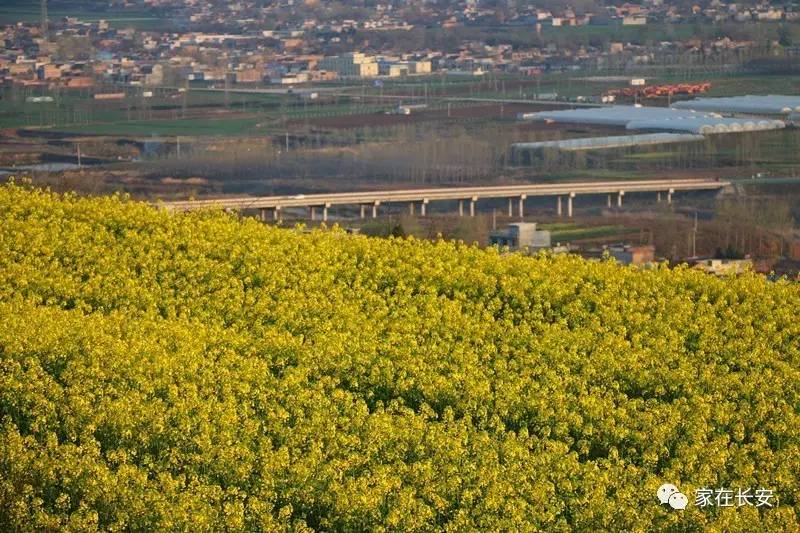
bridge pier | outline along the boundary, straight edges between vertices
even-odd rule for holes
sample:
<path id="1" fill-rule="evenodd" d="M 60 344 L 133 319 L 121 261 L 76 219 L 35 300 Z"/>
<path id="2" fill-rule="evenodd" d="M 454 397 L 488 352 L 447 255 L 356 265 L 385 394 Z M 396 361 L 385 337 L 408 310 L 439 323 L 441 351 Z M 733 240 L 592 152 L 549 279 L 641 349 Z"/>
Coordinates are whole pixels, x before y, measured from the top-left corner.
<path id="1" fill-rule="evenodd" d="M 478 197 L 472 197 L 470 200 L 470 217 L 474 217 L 475 215 L 475 210 Z"/>
<path id="2" fill-rule="evenodd" d="M 328 221 L 328 210 L 331 204 L 328 203 L 323 205 L 323 221 L 326 222 Z"/>
<path id="3" fill-rule="evenodd" d="M 573 218 L 573 199 L 574 199 L 576 195 L 574 192 L 570 192 L 568 196 L 567 210 L 567 214 L 569 218 Z"/>
<path id="4" fill-rule="evenodd" d="M 462 217 L 464 216 L 464 209 L 463 200 L 459 200 L 459 216 Z"/>
<path id="5" fill-rule="evenodd" d="M 415 211 L 415 209 L 414 202 L 410 202 L 408 208 L 409 206 L 409 213 L 412 217 L 414 215 Z"/>
<path id="6" fill-rule="evenodd" d="M 360 207 L 360 217 L 362 220 L 365 219 L 366 211 L 366 206 L 363 204 L 361 204 Z"/>
<path id="7" fill-rule="evenodd" d="M 508 198 L 508 216 L 509 218 L 513 217 L 513 200 L 512 198 Z"/>
<path id="8" fill-rule="evenodd" d="M 608 194 L 607 197 L 607 208 L 609 208 L 609 210 L 612 206 L 612 198 L 611 194 Z"/>
<path id="9" fill-rule="evenodd" d="M 621 208 L 623 204 L 623 198 L 625 194 L 625 191 L 619 191 L 617 197 L 617 207 Z"/>
<path id="10" fill-rule="evenodd" d="M 561 196 L 557 196 L 557 201 L 556 205 L 557 209 L 557 216 L 560 217 L 562 216 L 562 200 Z"/>
<path id="11" fill-rule="evenodd" d="M 421 216 L 425 217 L 426 215 L 426 211 L 427 205 L 429 201 L 426 197 L 424 200 L 423 198 L 420 208 L 421 212 Z"/>
<path id="12" fill-rule="evenodd" d="M 518 212 L 519 210 L 519 216 L 520 220 L 524 220 L 524 202 L 527 197 L 526 193 L 519 196 L 519 207 Z"/>
<path id="13" fill-rule="evenodd" d="M 672 204 L 672 196 L 675 191 L 673 190 L 675 189 L 669 189 L 669 190 L 667 194 L 667 204 Z"/>
<path id="14" fill-rule="evenodd" d="M 280 213 L 281 207 L 277 206 L 273 208 L 259 208 L 259 217 L 260 221 L 266 223 L 269 217 L 270 211 L 272 215 L 272 221 L 277 223 L 280 219 Z"/>
<path id="15" fill-rule="evenodd" d="M 377 218 L 378 212 L 378 207 L 380 204 L 380 202 L 379 201 L 375 201 L 372 206 L 372 218 Z"/>
<path id="16" fill-rule="evenodd" d="M 657 203 L 661 203 L 662 199 L 660 190 L 658 193 L 657 191 L 657 195 L 656 199 Z"/>
<path id="17" fill-rule="evenodd" d="M 315 221 L 316 219 L 316 209 L 314 206 L 310 206 L 308 207 L 309 213 L 309 217 L 311 221 Z"/>

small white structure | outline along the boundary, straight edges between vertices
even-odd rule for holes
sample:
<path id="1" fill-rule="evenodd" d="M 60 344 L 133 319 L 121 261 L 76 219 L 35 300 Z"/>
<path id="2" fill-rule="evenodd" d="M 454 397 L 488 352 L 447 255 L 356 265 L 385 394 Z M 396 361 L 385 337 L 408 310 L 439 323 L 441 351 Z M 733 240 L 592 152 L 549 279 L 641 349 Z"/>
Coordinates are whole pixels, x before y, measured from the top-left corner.
<path id="1" fill-rule="evenodd" d="M 530 223 L 520 222 L 510 224 L 503 230 L 491 232 L 489 238 L 492 245 L 503 247 L 507 247 L 512 250 L 518 250 L 527 248 L 533 250 L 551 247 L 551 239 L 550 232 L 545 230 L 537 230 L 537 223 Z"/>
<path id="2" fill-rule="evenodd" d="M 404 105 L 400 104 L 396 109 L 394 113 L 402 115 L 410 115 L 414 112 L 426 109 L 428 105 L 424 104 L 412 104 Z"/>

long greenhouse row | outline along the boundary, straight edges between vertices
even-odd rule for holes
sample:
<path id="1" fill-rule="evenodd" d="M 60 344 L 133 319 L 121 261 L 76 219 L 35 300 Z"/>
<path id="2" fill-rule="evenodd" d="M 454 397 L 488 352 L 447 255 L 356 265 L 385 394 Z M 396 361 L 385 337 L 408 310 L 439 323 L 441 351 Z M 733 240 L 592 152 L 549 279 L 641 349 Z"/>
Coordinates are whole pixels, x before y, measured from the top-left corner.
<path id="1" fill-rule="evenodd" d="M 800 96 L 776 95 L 757 96 L 748 95 L 735 97 L 719 98 L 701 98 L 673 103 L 673 107 L 678 109 L 735 114 L 749 114 L 782 116 L 800 112 Z"/>
<path id="2" fill-rule="evenodd" d="M 772 130 L 786 128 L 786 123 L 780 120 L 768 119 L 740 118 L 723 117 L 718 114 L 685 109 L 630 106 L 612 106 L 595 108 L 527 113 L 520 114 L 519 119 L 614 127 L 623 127 L 630 131 L 644 130 L 698 134 L 702 135 Z"/>
<path id="3" fill-rule="evenodd" d="M 555 149 L 563 151 L 576 151 L 618 148 L 701 141 L 706 138 L 702 135 L 667 133 L 655 133 L 650 134 L 615 136 L 597 137 L 538 142 L 516 143 L 511 146 L 513 150 L 532 150 Z"/>

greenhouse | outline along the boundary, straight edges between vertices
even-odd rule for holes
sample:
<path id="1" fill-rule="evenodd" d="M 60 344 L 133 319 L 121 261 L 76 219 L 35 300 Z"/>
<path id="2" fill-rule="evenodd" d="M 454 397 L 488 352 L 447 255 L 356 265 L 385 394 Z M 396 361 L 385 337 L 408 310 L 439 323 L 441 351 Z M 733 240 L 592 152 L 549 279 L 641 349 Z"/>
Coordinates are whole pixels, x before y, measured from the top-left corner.
<path id="1" fill-rule="evenodd" d="M 784 128 L 786 124 L 781 121 L 768 120 L 750 121 L 721 118 L 692 118 L 660 119 L 632 121 L 626 125 L 626 130 L 661 130 L 678 131 L 703 135 L 730 133 L 761 131 L 771 130 Z"/>
<path id="2" fill-rule="evenodd" d="M 611 106 L 611 107 L 526 113 L 519 115 L 519 119 L 613 127 L 622 127 L 628 130 L 651 130 L 705 135 L 714 134 L 781 129 L 787 125 L 782 121 L 767 119 L 760 120 L 723 117 L 719 114 L 682 109 L 632 106 Z"/>
<path id="3" fill-rule="evenodd" d="M 800 113 L 800 96 L 776 95 L 757 96 L 749 95 L 743 96 L 720 98 L 702 98 L 674 103 L 673 107 L 677 109 L 724 113 L 729 114 L 748 114 L 782 116 L 788 115 L 792 113 Z"/>
<path id="4" fill-rule="evenodd" d="M 512 145 L 512 150 L 531 150 L 554 149 L 565 151 L 575 151 L 605 149 L 654 145 L 685 142 L 694 142 L 703 140 L 705 136 L 692 134 L 658 133 L 650 134 L 618 136 L 597 137 L 526 143 L 516 143 Z"/>

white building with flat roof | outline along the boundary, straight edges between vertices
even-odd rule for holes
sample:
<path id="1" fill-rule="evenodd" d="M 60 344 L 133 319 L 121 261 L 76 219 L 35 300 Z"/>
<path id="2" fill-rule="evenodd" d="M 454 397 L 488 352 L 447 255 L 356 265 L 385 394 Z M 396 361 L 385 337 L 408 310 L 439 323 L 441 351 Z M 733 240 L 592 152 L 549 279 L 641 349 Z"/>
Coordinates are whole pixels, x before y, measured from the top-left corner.
<path id="1" fill-rule="evenodd" d="M 368 56 L 362 53 L 356 52 L 340 56 L 333 56 L 325 57 L 317 63 L 317 69 L 321 70 L 337 72 L 340 77 L 374 77 L 379 75 L 379 66 L 374 56 Z"/>

